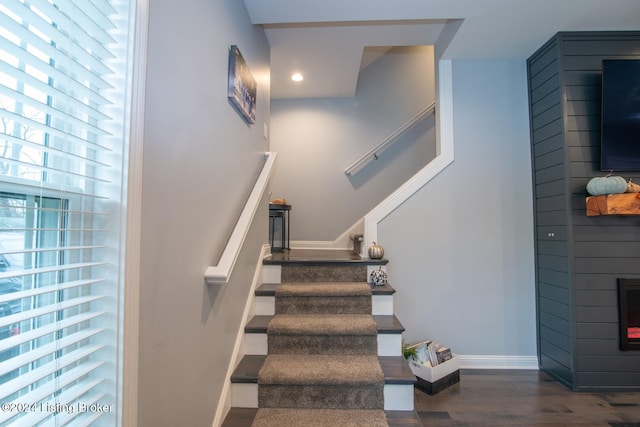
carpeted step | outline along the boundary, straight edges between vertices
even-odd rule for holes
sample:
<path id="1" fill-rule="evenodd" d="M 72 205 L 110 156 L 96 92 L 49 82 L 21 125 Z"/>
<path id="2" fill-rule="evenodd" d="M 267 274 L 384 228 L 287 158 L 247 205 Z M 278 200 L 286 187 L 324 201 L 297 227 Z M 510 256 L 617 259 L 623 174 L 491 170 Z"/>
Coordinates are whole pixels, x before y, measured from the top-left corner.
<path id="1" fill-rule="evenodd" d="M 296 408 L 319 409 L 384 409 L 384 376 L 377 357 L 365 355 L 354 356 L 350 355 L 333 356 L 329 355 L 306 355 L 302 356 L 268 355 L 258 374 L 258 399 L 260 408 Z"/>
<path id="2" fill-rule="evenodd" d="M 231 408 L 221 427 L 253 427 L 253 422 L 258 412 L 258 408 Z M 384 410 L 389 427 L 424 427 L 416 411 L 394 411 Z M 313 426 L 309 420 L 303 423 L 299 426 L 309 427 Z M 365 427 L 369 424 L 360 423 L 357 427 Z M 291 425 L 287 423 L 277 425 L 278 427 Z"/>
<path id="3" fill-rule="evenodd" d="M 378 349 L 377 324 L 372 315 L 362 314 L 344 314 L 320 315 L 284 314 L 273 317 L 267 329 L 268 337 L 268 354 L 295 354 L 302 355 L 313 354 L 336 355 L 342 354 L 361 355 L 377 355 Z"/>
<path id="4" fill-rule="evenodd" d="M 384 380 L 386 384 L 405 384 L 413 386 L 416 382 L 416 378 L 409 367 L 405 358 L 401 356 L 378 356 L 378 360 L 384 376 Z M 262 368 L 267 357 L 266 355 L 245 355 L 241 360 L 232 375 L 231 379 L 232 383 L 258 383 L 258 373 Z"/>
<path id="5" fill-rule="evenodd" d="M 338 267 L 334 264 L 325 264 L 320 265 L 306 264 L 283 264 L 281 268 L 281 283 L 294 282 L 342 282 L 367 281 L 367 266 L 363 264 L 347 264 L 341 263 Z"/>
<path id="6" fill-rule="evenodd" d="M 316 409 L 294 409 L 272 408 L 258 409 L 252 427 L 281 427 L 285 426 L 294 427 L 360 427 L 364 426 L 371 427 L 389 427 L 383 410 L 338 410 Z"/>
<path id="7" fill-rule="evenodd" d="M 371 287 L 365 282 L 348 282 L 336 283 L 328 282 L 306 283 L 295 282 L 282 284 L 275 289 L 275 314 L 372 314 L 372 294 Z"/>

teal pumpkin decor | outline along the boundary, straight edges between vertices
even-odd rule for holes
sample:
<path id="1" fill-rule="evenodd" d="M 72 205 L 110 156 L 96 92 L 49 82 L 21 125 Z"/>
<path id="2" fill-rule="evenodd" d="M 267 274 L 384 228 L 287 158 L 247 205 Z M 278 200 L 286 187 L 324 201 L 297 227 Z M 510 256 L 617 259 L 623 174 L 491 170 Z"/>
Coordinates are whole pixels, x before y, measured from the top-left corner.
<path id="1" fill-rule="evenodd" d="M 588 183 L 586 189 L 589 194 L 593 196 L 612 194 L 620 194 L 626 192 L 627 188 L 627 183 L 625 179 L 619 176 L 607 176 L 605 177 L 593 177 Z"/>

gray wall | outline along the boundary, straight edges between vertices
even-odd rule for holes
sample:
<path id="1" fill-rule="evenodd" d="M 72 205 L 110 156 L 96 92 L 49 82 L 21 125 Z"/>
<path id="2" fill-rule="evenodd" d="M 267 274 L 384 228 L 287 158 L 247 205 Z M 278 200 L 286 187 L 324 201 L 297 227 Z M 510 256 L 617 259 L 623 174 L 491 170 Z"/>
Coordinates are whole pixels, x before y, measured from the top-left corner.
<path id="1" fill-rule="evenodd" d="M 139 402 L 139 426 L 211 426 L 251 281 L 261 245 L 267 241 L 266 197 L 229 284 L 223 287 L 207 286 L 202 279 L 207 266 L 217 263 L 234 224 L 260 170 L 268 144 L 262 136 L 263 124 L 269 121 L 269 48 L 263 31 L 251 25 L 243 3 L 236 0 L 188 0 L 177 2 L 170 0 L 150 0 L 150 8 L 144 153 L 141 247 Z M 258 94 L 257 124 L 248 127 L 227 101 L 228 48 L 237 43 L 259 85 Z"/>
<path id="2" fill-rule="evenodd" d="M 453 90 L 455 162 L 379 224 L 378 236 L 390 261 L 388 268 L 390 282 L 397 290 L 395 297 L 395 313 L 406 328 L 405 337 L 408 341 L 430 338 L 449 346 L 457 353 L 465 355 L 536 356 L 533 233 L 526 74 L 524 61 L 453 61 Z"/>
<path id="3" fill-rule="evenodd" d="M 278 166 L 272 182 L 273 197 L 285 197 L 293 206 L 291 217 L 291 240 L 330 240 L 335 239 L 433 158 L 435 154 L 435 129 L 433 116 L 427 118 L 406 133 L 376 161 L 371 163 L 352 177 L 345 175 L 344 169 L 415 115 L 419 111 L 435 99 L 433 47 L 395 48 L 367 67 L 361 74 L 355 97 L 348 99 L 272 100 L 271 133 L 272 149 L 279 153 Z"/>

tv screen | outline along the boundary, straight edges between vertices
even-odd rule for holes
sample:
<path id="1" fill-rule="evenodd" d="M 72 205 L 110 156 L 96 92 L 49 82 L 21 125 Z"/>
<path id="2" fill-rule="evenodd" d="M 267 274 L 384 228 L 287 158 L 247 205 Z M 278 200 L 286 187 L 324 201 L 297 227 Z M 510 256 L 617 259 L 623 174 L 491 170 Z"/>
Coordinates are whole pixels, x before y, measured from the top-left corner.
<path id="1" fill-rule="evenodd" d="M 601 137 L 601 171 L 640 171 L 640 60 L 602 60 L 602 114 Z"/>

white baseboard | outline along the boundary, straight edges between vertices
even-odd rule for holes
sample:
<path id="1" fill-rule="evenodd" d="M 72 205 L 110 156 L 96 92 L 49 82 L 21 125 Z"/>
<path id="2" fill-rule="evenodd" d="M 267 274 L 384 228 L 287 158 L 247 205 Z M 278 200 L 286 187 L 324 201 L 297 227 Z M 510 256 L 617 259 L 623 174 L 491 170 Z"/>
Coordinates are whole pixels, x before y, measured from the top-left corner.
<path id="1" fill-rule="evenodd" d="M 350 234 L 362 234 L 364 231 L 364 220 L 362 217 L 333 241 L 291 241 L 290 244 L 291 248 L 296 249 L 328 249 L 353 250 L 353 245 L 350 238 Z"/>
<path id="2" fill-rule="evenodd" d="M 346 247 L 336 247 L 336 243 L 333 241 L 291 241 L 289 246 L 293 249 L 323 249 L 327 250 L 342 249 L 349 249 Z"/>
<path id="3" fill-rule="evenodd" d="M 460 369 L 508 369 L 539 370 L 537 356 L 517 356 L 495 355 L 460 355 Z"/>

